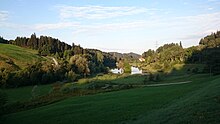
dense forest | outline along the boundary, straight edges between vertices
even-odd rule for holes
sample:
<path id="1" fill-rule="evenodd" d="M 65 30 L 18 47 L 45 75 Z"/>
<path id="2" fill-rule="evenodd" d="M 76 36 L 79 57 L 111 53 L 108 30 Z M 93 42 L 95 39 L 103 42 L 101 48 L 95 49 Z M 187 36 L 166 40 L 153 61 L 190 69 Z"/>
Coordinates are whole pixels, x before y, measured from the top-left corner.
<path id="1" fill-rule="evenodd" d="M 4 39 L 4 38 L 0 36 L 0 43 L 3 43 L 8 44 L 9 42 L 9 41 Z"/>
<path id="2" fill-rule="evenodd" d="M 46 56 L 54 58 L 58 61 L 58 65 L 55 65 L 50 62 L 46 61 L 40 61 L 29 65 L 28 67 L 12 72 L 4 68 L 1 68 L 0 73 L 1 87 L 16 87 L 29 85 L 42 84 L 52 83 L 58 81 L 75 81 L 83 77 L 100 73 L 107 73 L 110 68 L 116 67 L 116 62 L 115 57 L 108 53 L 103 52 L 99 50 L 91 49 L 84 49 L 78 45 L 74 45 L 74 42 L 71 46 L 57 39 L 51 37 L 45 36 L 40 36 L 40 38 L 36 37 L 36 34 L 32 34 L 30 38 L 22 37 L 18 37 L 14 40 L 9 40 L 11 41 L 6 40 L 1 37 L 1 43 L 17 45 L 23 47 L 33 49 L 38 51 L 39 56 Z"/>
<path id="3" fill-rule="evenodd" d="M 203 72 L 207 72 L 215 74 L 219 74 L 220 72 L 220 31 L 215 32 L 217 33 L 212 33 L 212 34 L 205 37 L 200 40 L 199 45 L 190 47 L 188 48 L 183 48 L 182 45 L 181 40 L 179 44 L 176 43 L 166 44 L 160 47 L 156 50 L 155 51 L 150 49 L 142 54 L 142 57 L 145 58 L 145 63 L 144 61 L 143 65 L 149 65 L 154 68 L 154 69 L 159 71 L 163 71 L 167 69 L 172 68 L 173 65 L 181 63 L 196 64 L 205 64 L 205 68 L 204 68 Z M 193 70 L 197 72 L 197 69 Z"/>

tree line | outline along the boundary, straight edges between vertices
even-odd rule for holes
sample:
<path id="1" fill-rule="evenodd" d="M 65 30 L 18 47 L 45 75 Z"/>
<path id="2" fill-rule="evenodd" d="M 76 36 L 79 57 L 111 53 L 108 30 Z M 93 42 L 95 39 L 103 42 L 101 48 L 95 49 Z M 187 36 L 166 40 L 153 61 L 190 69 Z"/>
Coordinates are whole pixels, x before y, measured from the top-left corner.
<path id="1" fill-rule="evenodd" d="M 144 64 L 149 65 L 153 68 L 160 71 L 165 69 L 170 68 L 175 64 L 181 63 L 196 64 L 205 64 L 204 72 L 207 72 L 215 74 L 220 74 L 220 31 L 215 32 L 217 33 L 213 33 L 205 37 L 200 40 L 199 45 L 190 47 L 188 48 L 184 48 L 183 49 L 181 41 L 178 45 L 177 43 L 166 44 L 162 46 L 155 50 L 150 49 L 142 54 L 142 57 L 146 59 L 145 60 Z"/>
<path id="2" fill-rule="evenodd" d="M 145 62 L 144 63 L 145 65 L 149 65 L 156 70 L 160 71 L 162 70 L 171 68 L 174 64 L 181 63 L 183 63 L 185 59 L 185 53 L 180 41 L 180 44 L 175 43 L 167 44 L 164 45 L 159 47 L 157 50 L 154 50 L 150 49 L 142 54 L 142 57 L 145 58 Z"/>
<path id="3" fill-rule="evenodd" d="M 0 36 L 0 43 L 7 44 L 9 43 L 9 41 Z"/>
<path id="4" fill-rule="evenodd" d="M 116 67 L 116 59 L 111 54 L 94 49 L 85 49 L 73 43 L 71 46 L 57 39 L 51 37 L 45 36 L 36 37 L 36 34 L 32 34 L 30 38 L 22 37 L 18 37 L 14 40 L 9 41 L 5 40 L 0 41 L 8 41 L 6 43 L 15 45 L 36 50 L 38 50 L 38 54 L 41 56 L 47 56 L 54 57 L 58 61 L 59 65 L 55 65 L 48 61 L 40 61 L 29 65 L 28 67 L 12 72 L 4 68 L 0 69 L 0 73 L 1 87 L 15 87 L 31 85 L 52 83 L 58 81 L 75 81 L 81 78 L 100 73 L 107 73 L 110 68 Z"/>
<path id="5" fill-rule="evenodd" d="M 74 45 L 74 44 L 71 46 L 68 44 L 64 42 L 62 42 L 58 39 L 53 38 L 51 37 L 45 36 L 41 36 L 38 38 L 35 33 L 33 34 L 32 34 L 30 38 L 24 37 L 18 37 L 14 40 L 12 40 L 11 39 L 10 44 L 13 44 L 19 46 L 33 49 L 38 50 L 38 52 L 39 54 L 44 56 L 58 53 L 61 57 L 62 57 L 65 50 L 69 50 L 74 48 L 77 47 L 79 47 L 79 49 L 75 48 L 78 50 L 80 51 L 76 51 L 82 53 L 82 48 L 79 46 Z"/>

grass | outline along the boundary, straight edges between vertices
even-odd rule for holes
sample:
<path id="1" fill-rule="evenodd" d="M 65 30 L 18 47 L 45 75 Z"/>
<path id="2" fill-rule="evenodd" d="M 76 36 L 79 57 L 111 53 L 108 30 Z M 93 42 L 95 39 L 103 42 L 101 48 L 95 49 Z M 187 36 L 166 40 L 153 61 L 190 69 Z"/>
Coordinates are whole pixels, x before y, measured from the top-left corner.
<path id="1" fill-rule="evenodd" d="M 6 123 L 19 123 L 23 124 L 30 123 L 34 124 L 40 123 L 44 124 L 49 123 L 88 123 L 92 124 L 105 123 L 105 124 L 112 123 L 182 123 L 220 123 L 220 82 L 220 76 L 214 77 L 210 77 L 203 75 L 196 75 L 191 77 L 193 82 L 188 84 L 164 86 L 158 87 L 149 87 L 126 90 L 100 94 L 76 97 L 74 97 L 49 105 L 33 109 L 12 114 L 6 115 L 1 118 L 1 122 Z"/>
<path id="2" fill-rule="evenodd" d="M 98 76 L 90 78 L 81 79 L 77 82 L 73 83 L 67 83 L 62 86 L 65 87 L 75 87 L 83 89 L 87 88 L 88 84 L 89 86 L 91 82 L 102 83 L 110 83 L 108 82 L 115 84 L 135 84 L 142 83 L 144 78 L 143 76 L 139 75 L 122 75 L 108 74 L 104 74 L 106 75 Z M 1 89 L 7 94 L 8 98 L 8 103 L 12 103 L 14 102 L 21 101 L 19 102 L 30 100 L 32 97 L 32 90 L 34 86 L 26 86 L 24 87 L 15 88 L 9 89 Z M 44 95 L 48 93 L 52 90 L 52 85 L 54 84 L 48 84 L 46 85 L 38 85 L 37 90 L 38 91 L 36 91 L 38 95 Z"/>
<path id="3" fill-rule="evenodd" d="M 36 54 L 39 53 L 35 50 L 33 50 L 9 44 L 1 44 L 0 42 L 0 68 L 9 68 L 7 69 L 14 70 L 19 68 L 23 68 L 25 67 L 29 64 L 34 62 L 39 61 L 45 60 L 46 59 Z M 12 63 L 8 63 L 9 60 L 13 61 L 13 65 Z"/>
<path id="4" fill-rule="evenodd" d="M 32 92 L 33 86 L 26 86 L 28 87 L 23 87 L 10 89 L 2 90 L 7 94 L 8 100 L 7 104 L 8 102 L 8 104 L 16 102 L 20 101 L 19 102 L 30 100 L 32 97 Z M 40 95 L 38 96 L 44 95 L 48 93 L 52 90 L 51 84 L 47 84 L 49 85 L 40 85 L 36 88 L 35 92 L 37 92 L 36 96 L 37 95 Z"/>
<path id="5" fill-rule="evenodd" d="M 177 75 L 167 74 L 169 75 L 163 74 L 161 72 L 160 76 L 160 80 L 158 81 L 149 81 L 148 76 L 146 75 L 141 75 L 139 74 L 135 75 L 125 74 L 121 75 L 115 74 L 106 74 L 101 76 L 97 76 L 92 78 L 87 78 L 81 79 L 77 82 L 73 83 L 70 84 L 73 84 L 68 86 L 79 88 L 85 88 L 89 85 L 93 83 L 97 84 L 118 85 L 131 85 L 138 86 L 150 84 L 167 83 L 175 83 L 180 82 L 191 81 L 198 78 L 198 75 L 196 74 L 191 74 Z M 206 77 L 210 75 L 208 74 L 199 74 L 199 76 L 206 76 Z"/>
<path id="6" fill-rule="evenodd" d="M 201 72 L 202 72 L 204 68 L 205 65 L 203 64 L 175 64 L 172 71 L 171 72 L 172 75 L 183 75 L 187 73 L 192 73 L 193 69 L 199 69 L 196 71 Z"/>

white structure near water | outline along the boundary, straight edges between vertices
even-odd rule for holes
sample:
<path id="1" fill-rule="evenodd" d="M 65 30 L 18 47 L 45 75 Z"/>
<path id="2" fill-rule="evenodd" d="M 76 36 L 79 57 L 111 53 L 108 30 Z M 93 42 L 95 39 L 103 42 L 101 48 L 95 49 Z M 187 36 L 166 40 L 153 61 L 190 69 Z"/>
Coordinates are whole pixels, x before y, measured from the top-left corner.
<path id="1" fill-rule="evenodd" d="M 131 66 L 131 74 L 142 74 L 142 70 L 139 69 L 139 68 Z M 110 71 L 115 74 L 122 74 L 123 73 L 123 69 L 119 69 L 115 68 L 116 69 L 111 69 Z"/>
<path id="2" fill-rule="evenodd" d="M 131 74 L 142 74 L 142 70 L 139 69 L 139 68 L 131 66 Z"/>
<path id="3" fill-rule="evenodd" d="M 114 68 L 116 69 L 111 69 L 110 71 L 115 74 L 122 74 L 123 73 L 123 69 L 122 69 Z"/>

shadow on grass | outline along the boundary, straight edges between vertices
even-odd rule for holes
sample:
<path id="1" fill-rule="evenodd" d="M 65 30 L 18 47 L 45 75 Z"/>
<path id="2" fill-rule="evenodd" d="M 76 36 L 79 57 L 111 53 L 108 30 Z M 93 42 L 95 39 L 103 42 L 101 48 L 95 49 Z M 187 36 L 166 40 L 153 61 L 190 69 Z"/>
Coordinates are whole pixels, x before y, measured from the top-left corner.
<path id="1" fill-rule="evenodd" d="M 196 65 L 182 65 L 180 68 L 176 69 L 175 68 L 169 73 L 158 72 L 154 74 L 154 78 L 152 81 L 149 74 L 145 75 L 145 74 L 142 75 L 138 74 L 134 75 L 126 74 L 121 75 L 113 74 L 98 75 L 94 77 L 85 79 L 82 79 L 77 82 L 69 83 L 63 83 L 61 82 L 53 84 L 51 93 L 41 96 L 36 97 L 26 101 L 13 103 L 14 104 L 8 104 L 8 105 L 4 107 L 4 114 L 8 114 L 13 113 L 20 111 L 31 109 L 46 105 L 51 104 L 70 97 L 79 96 L 90 95 L 107 92 L 111 92 L 116 91 L 142 87 L 145 85 L 151 84 L 166 83 L 174 83 L 179 82 L 188 81 L 194 78 L 195 75 L 198 74 L 202 73 L 202 65 L 201 67 L 197 67 L 200 68 L 195 72 L 194 72 L 192 67 L 193 67 L 197 68 Z M 156 75 L 160 75 L 157 78 Z"/>

